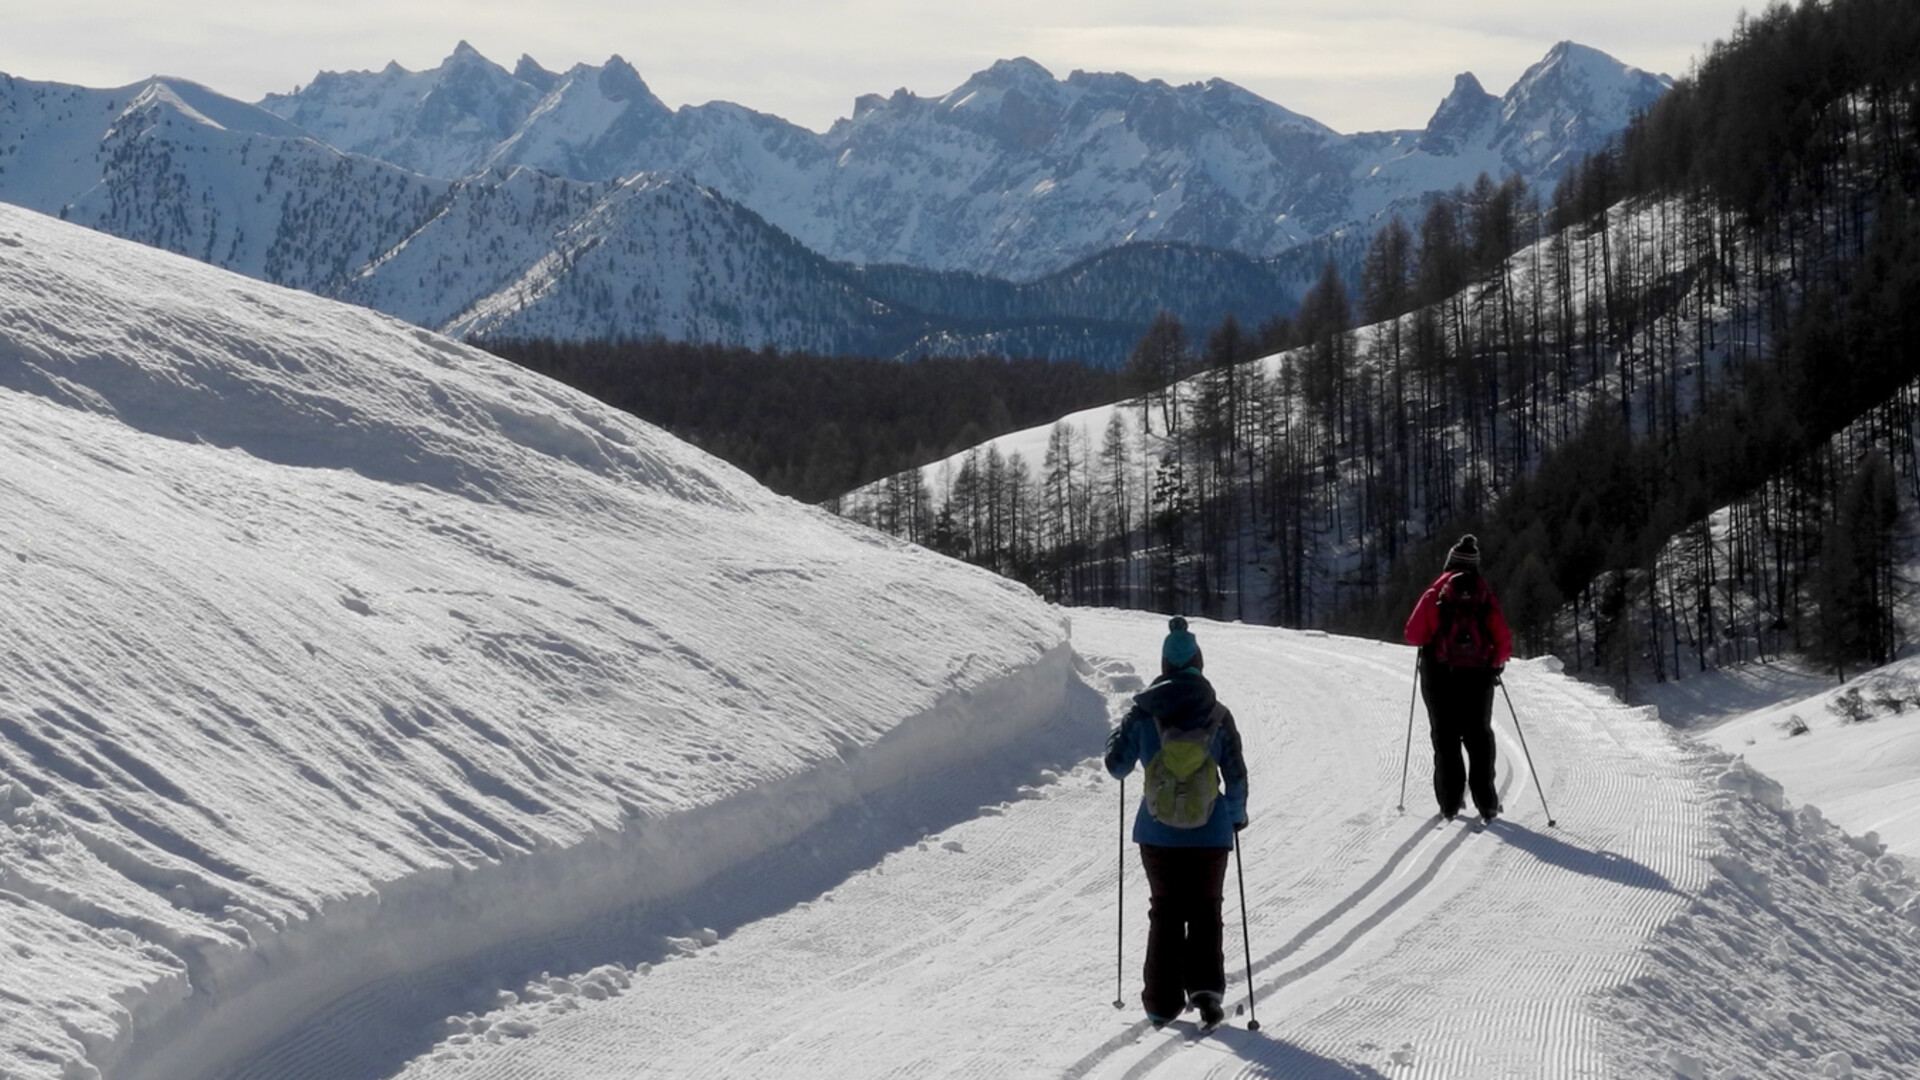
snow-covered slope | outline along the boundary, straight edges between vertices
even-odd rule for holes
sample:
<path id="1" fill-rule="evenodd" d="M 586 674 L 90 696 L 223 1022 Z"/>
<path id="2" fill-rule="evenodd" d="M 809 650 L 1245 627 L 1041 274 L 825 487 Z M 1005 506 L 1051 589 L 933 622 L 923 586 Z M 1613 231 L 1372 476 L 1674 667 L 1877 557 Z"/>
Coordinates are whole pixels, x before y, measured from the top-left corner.
<path id="1" fill-rule="evenodd" d="M 772 342 L 825 355 L 873 351 L 876 326 L 885 326 L 886 307 L 861 293 L 832 265 L 771 229 L 753 215 L 674 174 L 643 174 L 619 185 L 559 234 L 552 250 L 515 281 L 486 296 L 445 325 L 457 337 L 638 338 L 658 335 L 669 340 L 746 344 Z"/>
<path id="2" fill-rule="evenodd" d="M 1782 784 L 1790 797 L 1816 804 L 1839 825 L 1862 836 L 1870 835 L 1901 856 L 1920 858 L 1920 662 L 1912 657 L 1836 682 L 1831 673 L 1810 672 L 1784 662 L 1750 663 L 1646 689 L 1646 693 L 1673 721 L 1690 727 L 1702 741 L 1739 756 Z"/>
<path id="3" fill-rule="evenodd" d="M 515 971 L 514 943 L 553 937 L 606 912 L 661 904 L 812 829 L 867 793 L 895 790 L 910 815 L 937 790 L 922 781 L 1015 739 L 1098 738 L 1072 723 L 1072 673 L 1060 618 L 1021 589 L 767 493 L 735 470 L 647 426 L 497 360 L 376 313 L 285 290 L 0 205 L 0 542 L 8 655 L 0 711 L 0 1068 L 7 1077 L 202 1078 L 241 1061 L 326 1004 L 423 971 Z"/>
<path id="4" fill-rule="evenodd" d="M 669 110 L 621 58 L 555 75 L 524 59 L 513 76 L 464 45 L 433 71 L 323 73 L 302 91 L 268 97 L 261 105 L 346 149 L 451 177 L 498 165 L 525 164 L 588 182 L 618 179 L 643 171 L 681 172 L 745 205 L 827 258 L 859 264 L 894 263 L 1032 279 L 1128 241 L 1186 242 L 1264 257 L 1395 208 L 1413 211 L 1424 193 L 1470 183 L 1482 171 L 1548 185 L 1671 84 L 1586 47 L 1563 41 L 1497 99 L 1466 74 L 1424 130 L 1343 135 L 1221 79 L 1181 86 L 1114 73 L 1075 72 L 1061 80 L 1026 58 L 998 62 L 944 95 L 923 98 L 903 90 L 858 98 L 852 114 L 822 135 L 727 102 Z M 497 134 L 517 109 L 522 118 L 510 137 Z"/>
<path id="5" fill-rule="evenodd" d="M 6 137 L 0 141 L 0 199 L 54 215 L 100 183 L 113 153 L 105 140 L 121 119 L 141 101 L 163 100 L 208 125 L 238 136 L 253 134 L 287 138 L 301 136 L 299 128 L 259 108 L 238 102 L 184 80 L 158 78 L 118 88 L 98 90 L 63 84 L 22 80 L 0 73 L 0 130 Z"/>
<path id="6" fill-rule="evenodd" d="M 366 158 L 347 156 L 263 111 L 178 80 L 156 79 L 115 90 L 98 91 L 0 78 L 0 143 L 15 149 L 0 161 L 0 199 L 278 284 L 322 292 L 348 270 L 359 267 L 404 239 L 444 196 L 450 184 Z"/>

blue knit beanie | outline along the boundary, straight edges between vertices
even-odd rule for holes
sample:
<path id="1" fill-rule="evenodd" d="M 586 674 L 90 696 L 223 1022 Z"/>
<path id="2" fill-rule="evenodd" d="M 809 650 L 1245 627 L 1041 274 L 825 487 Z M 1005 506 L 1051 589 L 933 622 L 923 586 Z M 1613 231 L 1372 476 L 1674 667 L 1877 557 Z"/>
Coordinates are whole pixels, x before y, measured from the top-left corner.
<path id="1" fill-rule="evenodd" d="M 1188 628 L 1187 620 L 1177 616 L 1169 620 L 1170 631 L 1163 642 L 1162 653 L 1163 666 L 1169 671 L 1185 668 L 1199 669 L 1203 662 L 1197 641 Z"/>

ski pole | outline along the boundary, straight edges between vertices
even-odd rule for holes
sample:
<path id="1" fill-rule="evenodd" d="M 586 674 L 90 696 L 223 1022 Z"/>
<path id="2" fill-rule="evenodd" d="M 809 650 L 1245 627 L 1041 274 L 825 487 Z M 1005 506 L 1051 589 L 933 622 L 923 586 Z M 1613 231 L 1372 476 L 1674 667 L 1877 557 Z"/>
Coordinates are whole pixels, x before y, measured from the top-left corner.
<path id="1" fill-rule="evenodd" d="M 1548 805 L 1536 770 L 1527 745 L 1522 727 L 1508 691 L 1502 678 L 1499 683 L 1503 697 L 1505 697 L 1523 748 L 1536 789 L 1542 803 L 1543 809 L 1547 814 L 1549 827 L 1557 827 L 1557 822 L 1554 818 Z"/>
<path id="2" fill-rule="evenodd" d="M 1118 893 L 1117 905 L 1116 958 L 1116 995 L 1113 1004 L 1116 1009 L 1125 1009 L 1125 1004 L 1122 995 L 1124 936 L 1124 875 L 1125 853 L 1126 782 L 1123 776 L 1120 783 L 1118 845 L 1118 855 L 1116 866 Z"/>
<path id="3" fill-rule="evenodd" d="M 1235 866 L 1239 884 L 1240 905 L 1243 925 L 1243 950 L 1245 955 L 1249 990 L 1248 1006 L 1250 1017 L 1247 1030 L 1258 1031 L 1260 1027 L 1254 1000 L 1253 970 L 1248 927 L 1248 916 L 1244 880 L 1244 870 L 1240 855 L 1239 831 L 1235 829 L 1234 838 Z"/>
<path id="4" fill-rule="evenodd" d="M 1405 795 L 1410 759 L 1410 751 L 1414 712 L 1417 699 L 1420 676 L 1420 669 L 1418 659 L 1416 659 L 1412 693 L 1410 697 L 1409 714 L 1405 746 L 1403 753 L 1403 772 L 1398 809 L 1403 814 L 1405 810 Z"/>

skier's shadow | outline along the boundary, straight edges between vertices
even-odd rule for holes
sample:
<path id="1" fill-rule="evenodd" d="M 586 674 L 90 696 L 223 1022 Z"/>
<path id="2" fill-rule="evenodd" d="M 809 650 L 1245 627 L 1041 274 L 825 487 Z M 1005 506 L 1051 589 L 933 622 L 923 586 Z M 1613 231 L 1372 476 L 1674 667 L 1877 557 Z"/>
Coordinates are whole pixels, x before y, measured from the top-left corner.
<path id="1" fill-rule="evenodd" d="M 1486 827 L 1506 843 L 1536 857 L 1543 862 L 1587 876 L 1632 887 L 1664 892 L 1678 891 L 1666 877 L 1654 869 L 1616 852 L 1578 847 L 1547 834 L 1535 832 L 1525 826 L 1500 817 Z"/>
<path id="2" fill-rule="evenodd" d="M 1241 1076 L 1271 1077 L 1277 1080 L 1388 1080 L 1385 1074 L 1370 1066 L 1338 1061 L 1321 1056 L 1287 1041 L 1275 1038 L 1265 1032 L 1251 1032 L 1238 1027 L 1222 1026 L 1209 1035 L 1207 1039 L 1223 1043 L 1250 1066 Z"/>

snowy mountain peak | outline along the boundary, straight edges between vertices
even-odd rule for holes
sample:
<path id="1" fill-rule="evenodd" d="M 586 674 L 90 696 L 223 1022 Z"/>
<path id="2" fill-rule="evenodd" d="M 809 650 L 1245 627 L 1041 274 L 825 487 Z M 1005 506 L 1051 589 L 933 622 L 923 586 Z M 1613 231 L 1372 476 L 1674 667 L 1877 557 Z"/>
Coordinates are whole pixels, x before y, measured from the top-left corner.
<path id="1" fill-rule="evenodd" d="M 614 54 L 599 70 L 597 85 L 602 94 L 610 101 L 635 101 L 666 108 L 652 93 L 637 70 L 621 56 Z"/>
<path id="2" fill-rule="evenodd" d="M 997 61 L 943 96 L 861 95 L 850 119 L 822 134 L 725 102 L 669 109 L 622 56 L 552 74 L 525 56 L 508 72 L 463 41 L 432 71 L 321 73 L 309 86 L 250 107 L 176 79 L 141 99 L 140 123 L 119 119 L 147 84 L 111 92 L 0 80 L 0 145 L 27 168 L 0 161 L 0 198 L 276 282 L 353 300 L 437 329 L 485 306 L 539 318 L 542 332 L 573 338 L 589 331 L 625 337 L 654 332 L 757 347 L 900 350 L 919 330 L 875 339 L 882 296 L 852 304 L 846 278 L 826 261 L 1008 277 L 1022 287 L 1128 244 L 1183 244 L 1261 260 L 1290 259 L 1314 239 L 1418 209 L 1431 192 L 1517 172 L 1537 187 L 1613 132 L 1662 85 L 1636 88 L 1633 71 L 1595 51 L 1561 45 L 1498 103 L 1469 74 L 1461 77 L 1426 131 L 1343 135 L 1220 78 L 1178 86 L 1119 73 L 1074 72 L 1062 81 L 1028 57 Z M 679 173 L 731 205 L 717 211 L 709 194 L 650 200 L 661 212 L 686 216 L 651 231 L 631 226 L 633 199 L 578 234 L 625 238 L 584 261 L 546 262 L 569 227 L 607 196 L 611 182 L 643 173 Z M 1199 295 L 1125 260 L 1103 264 L 1101 300 L 1046 301 L 1048 317 L 1109 319 L 1145 289 Z M 554 180 L 452 184 L 494 166 L 540 169 Z M 1250 263 L 1240 284 L 1212 295 L 1291 297 Z M 554 288 L 549 304 L 495 295 L 517 282 Z M 705 227 L 732 235 L 732 248 L 685 240 Z M 553 274 L 582 275 L 588 265 L 606 280 L 561 287 Z M 938 317 L 981 317 L 972 293 Z M 699 250 L 721 269 L 669 265 Z"/>
<path id="3" fill-rule="evenodd" d="M 989 85 L 1002 87 L 1034 86 L 1056 82 L 1050 71 L 1030 58 L 1022 56 L 1009 59 L 999 60 L 986 69 L 976 74 L 968 81 L 968 85 Z"/>
<path id="4" fill-rule="evenodd" d="M 1453 88 L 1436 110 L 1416 144 L 1417 149 L 1438 156 L 1456 155 L 1468 146 L 1480 141 L 1497 120 L 1501 100 L 1488 92 L 1471 72 L 1456 76 Z"/>
<path id="5" fill-rule="evenodd" d="M 1673 80 L 1625 64 L 1600 50 L 1563 40 L 1551 48 L 1544 58 L 1528 68 L 1505 97 L 1509 113 L 1529 102 L 1544 99 L 1578 99 L 1595 96 L 1594 105 L 1615 105 L 1654 88 L 1665 90 Z"/>
<path id="6" fill-rule="evenodd" d="M 550 91 L 557 83 L 561 76 L 544 68 L 529 55 L 523 53 L 513 70 L 513 77 L 544 92 Z"/>
<path id="7" fill-rule="evenodd" d="M 200 84 L 183 79 L 168 77 L 155 77 L 117 91 L 95 92 L 106 94 L 110 103 L 124 100 L 130 110 L 137 104 L 148 105 L 158 101 L 167 103 L 190 121 L 226 131 L 294 138 L 306 136 L 305 131 L 263 109 L 228 98 Z"/>
<path id="8" fill-rule="evenodd" d="M 1016 107 L 1025 102 L 1057 102 L 1065 87 L 1046 69 L 1032 60 L 1023 57 L 1010 60 L 1002 60 L 974 74 L 958 87 L 938 99 L 938 104 L 948 111 L 960 115 L 977 115 L 999 109 L 1005 102 L 1012 101 Z"/>
<path id="9" fill-rule="evenodd" d="M 166 82 L 157 79 L 146 84 L 128 103 L 113 129 L 108 130 L 108 139 L 124 124 L 129 124 L 136 128 L 152 122 L 152 115 L 158 111 L 165 111 L 192 123 L 201 124 L 218 129 L 222 126 L 194 109 Z"/>
<path id="10" fill-rule="evenodd" d="M 1623 129 L 1635 115 L 1651 106 L 1672 84 L 1672 79 L 1630 66 L 1599 50 L 1563 40 L 1523 74 L 1501 101 L 1500 131 L 1495 140 L 1503 155 L 1517 169 L 1556 178 L 1579 157 L 1568 148 L 1595 144 L 1608 133 Z"/>

